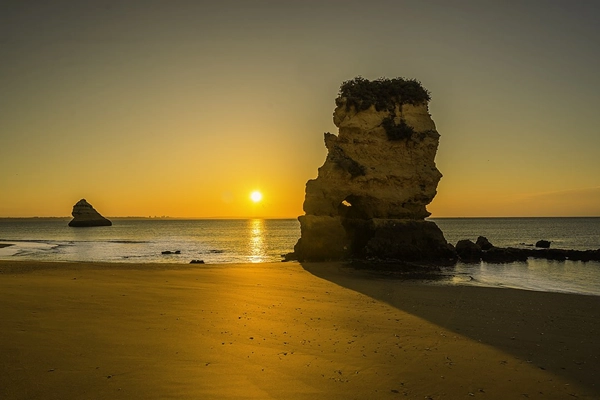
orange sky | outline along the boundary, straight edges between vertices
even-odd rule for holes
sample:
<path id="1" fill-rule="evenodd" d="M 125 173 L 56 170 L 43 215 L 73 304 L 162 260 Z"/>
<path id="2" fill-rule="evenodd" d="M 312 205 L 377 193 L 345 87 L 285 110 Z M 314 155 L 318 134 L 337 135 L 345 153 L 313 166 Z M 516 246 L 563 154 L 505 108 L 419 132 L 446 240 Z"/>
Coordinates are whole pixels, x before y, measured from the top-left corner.
<path id="1" fill-rule="evenodd" d="M 295 217 L 301 214 L 305 182 L 315 177 L 326 156 L 322 132 L 337 132 L 331 117 L 340 83 L 359 75 L 370 79 L 401 76 L 419 79 L 432 94 L 430 110 L 441 136 L 436 165 L 444 175 L 430 209 L 434 216 L 600 216 L 600 137 L 598 133 L 600 100 L 599 7 L 591 3 L 569 3 L 562 1 L 493 2 L 465 1 L 373 1 L 367 5 L 355 0 L 321 2 L 225 1 L 131 1 L 125 2 L 11 2 L 0 14 L 0 216 L 67 216 L 78 199 L 85 198 L 106 216 L 239 217 Z M 263 192 L 263 201 L 255 205 L 248 197 L 253 189 Z"/>

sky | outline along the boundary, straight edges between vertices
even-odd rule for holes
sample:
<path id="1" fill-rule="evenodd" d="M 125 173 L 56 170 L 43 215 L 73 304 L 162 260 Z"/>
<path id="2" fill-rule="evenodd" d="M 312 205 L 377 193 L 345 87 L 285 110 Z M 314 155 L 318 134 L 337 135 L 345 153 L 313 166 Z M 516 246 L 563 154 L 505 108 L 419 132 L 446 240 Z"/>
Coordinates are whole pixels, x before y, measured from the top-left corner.
<path id="1" fill-rule="evenodd" d="M 600 5 L 597 1 L 385 0 L 221 1 L 145 0 L 111 1 L 7 1 L 0 2 L 0 217 L 69 216 L 76 201 L 84 197 L 105 216 L 238 217 L 294 218 L 301 214 L 306 181 L 315 177 L 326 156 L 323 132 L 338 133 L 331 119 L 340 84 L 359 75 L 368 79 L 402 77 L 418 79 L 431 93 L 430 112 L 441 135 L 436 164 L 443 175 L 435 200 L 427 207 L 434 217 L 507 216 L 600 216 Z M 252 203 L 249 194 L 256 189 L 263 193 L 262 202 Z"/>

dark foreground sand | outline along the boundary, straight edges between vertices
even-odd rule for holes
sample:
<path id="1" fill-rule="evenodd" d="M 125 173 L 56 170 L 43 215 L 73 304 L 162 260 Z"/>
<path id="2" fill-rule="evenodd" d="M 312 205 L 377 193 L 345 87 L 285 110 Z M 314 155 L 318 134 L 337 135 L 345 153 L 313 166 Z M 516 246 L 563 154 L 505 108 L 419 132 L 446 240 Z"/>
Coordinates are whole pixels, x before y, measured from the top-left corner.
<path id="1" fill-rule="evenodd" d="M 600 318 L 600 297 L 568 295 L 471 287 L 439 287 L 381 278 L 332 264 L 279 263 L 275 264 L 180 266 L 72 263 L 0 262 L 0 399 L 403 399 L 547 399 L 600 398 Z"/>

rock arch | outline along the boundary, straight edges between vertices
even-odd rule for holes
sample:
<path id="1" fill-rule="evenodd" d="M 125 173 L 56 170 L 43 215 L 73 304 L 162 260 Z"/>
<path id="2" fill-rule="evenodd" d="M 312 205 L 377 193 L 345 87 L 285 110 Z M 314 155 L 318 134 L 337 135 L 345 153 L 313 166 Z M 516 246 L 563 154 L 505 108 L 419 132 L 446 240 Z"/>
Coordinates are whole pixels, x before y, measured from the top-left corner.
<path id="1" fill-rule="evenodd" d="M 429 95 L 419 84 L 399 78 L 369 82 L 361 77 L 342 85 L 333 116 L 334 122 L 339 129 L 338 135 L 325 132 L 324 139 L 328 154 L 324 164 L 319 168 L 317 178 L 307 182 L 304 206 L 305 215 L 300 216 L 301 236 L 294 249 L 293 257 L 302 260 L 319 260 L 372 257 L 377 258 L 395 258 L 410 261 L 428 261 L 453 259 L 455 254 L 436 225 L 424 219 L 430 215 L 425 207 L 434 199 L 438 182 L 442 176 L 434 163 L 440 137 L 428 110 Z M 407 81 L 410 90 L 405 93 Z"/>

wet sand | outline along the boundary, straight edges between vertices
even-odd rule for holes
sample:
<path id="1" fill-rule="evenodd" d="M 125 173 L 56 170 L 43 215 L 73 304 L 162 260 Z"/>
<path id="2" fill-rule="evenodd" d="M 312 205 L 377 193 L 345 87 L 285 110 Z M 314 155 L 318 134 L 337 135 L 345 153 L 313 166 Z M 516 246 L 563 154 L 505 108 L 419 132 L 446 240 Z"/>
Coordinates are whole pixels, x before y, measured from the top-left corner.
<path id="1" fill-rule="evenodd" d="M 363 271 L 355 271 L 336 263 L 307 264 L 289 263 L 221 265 L 171 265 L 15 262 L 1 261 L 0 266 L 0 399 L 350 399 L 423 398 L 435 399 L 600 398 L 600 348 L 600 297 L 571 295 L 488 288 L 436 286 L 385 278 Z"/>

